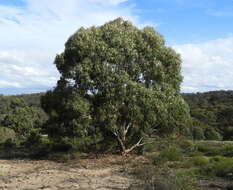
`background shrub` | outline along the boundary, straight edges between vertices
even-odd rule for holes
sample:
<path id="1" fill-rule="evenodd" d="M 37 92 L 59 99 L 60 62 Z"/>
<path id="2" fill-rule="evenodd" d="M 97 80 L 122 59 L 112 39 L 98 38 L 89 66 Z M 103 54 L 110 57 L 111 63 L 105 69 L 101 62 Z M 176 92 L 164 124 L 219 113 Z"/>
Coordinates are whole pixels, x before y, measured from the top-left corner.
<path id="1" fill-rule="evenodd" d="M 201 169 L 200 169 L 202 174 L 209 176 L 227 177 L 231 174 L 233 173 L 233 158 L 228 158 L 220 156 L 217 156 L 210 159 L 210 163 L 205 167 Z"/>
<path id="2" fill-rule="evenodd" d="M 4 149 L 7 151 L 12 149 L 16 147 L 16 143 L 11 139 L 7 139 L 3 144 Z"/>
<path id="3" fill-rule="evenodd" d="M 229 157 L 233 157 L 233 144 L 232 146 L 228 145 L 225 147 L 224 147 L 223 151 L 222 151 L 224 156 Z"/>
<path id="4" fill-rule="evenodd" d="M 133 185 L 128 188 L 128 190 L 198 190 L 198 184 L 194 176 L 189 174 L 183 173 L 178 173 L 175 171 L 167 167 L 159 167 L 149 166 L 148 167 L 144 167 L 138 168 L 135 172 L 136 174 L 136 178 L 140 180 L 142 184 L 135 186 Z"/>
<path id="5" fill-rule="evenodd" d="M 194 127 L 193 130 L 193 139 L 197 140 L 201 140 L 205 139 L 204 131 L 203 128 L 198 127 Z"/>
<path id="6" fill-rule="evenodd" d="M 210 127 L 206 129 L 205 132 L 205 139 L 208 140 L 218 140 L 218 141 L 222 140 L 222 137 L 219 132 L 218 132 L 212 127 Z"/>
<path id="7" fill-rule="evenodd" d="M 181 152 L 177 147 L 173 146 L 171 147 L 170 147 L 166 149 L 161 152 L 160 153 L 159 155 L 154 157 L 153 160 L 153 162 L 155 165 L 164 163 L 168 161 L 178 161 L 182 160 L 183 156 Z"/>
<path id="8" fill-rule="evenodd" d="M 0 143 L 4 143 L 6 140 L 10 139 L 14 140 L 16 138 L 16 134 L 15 134 L 14 130 L 10 129 L 11 128 L 1 127 L 0 125 Z"/>
<path id="9" fill-rule="evenodd" d="M 198 156 L 194 157 L 187 161 L 189 162 L 191 167 L 194 166 L 198 167 L 202 167 L 206 166 L 209 162 L 209 159 L 207 157 L 203 156 Z"/>
<path id="10" fill-rule="evenodd" d="M 193 142 L 193 141 L 185 139 L 183 140 L 178 141 L 178 144 L 182 151 L 185 153 L 191 152 L 195 150 L 195 146 Z"/>

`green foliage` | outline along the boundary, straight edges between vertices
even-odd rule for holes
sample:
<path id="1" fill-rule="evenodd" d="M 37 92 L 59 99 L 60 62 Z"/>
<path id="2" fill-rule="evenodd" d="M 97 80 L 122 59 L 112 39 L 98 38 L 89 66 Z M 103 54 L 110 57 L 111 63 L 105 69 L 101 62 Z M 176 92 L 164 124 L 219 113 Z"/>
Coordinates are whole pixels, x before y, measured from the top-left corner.
<path id="1" fill-rule="evenodd" d="M 30 147 L 30 152 L 29 156 L 35 159 L 47 158 L 52 151 L 52 142 L 47 138 L 43 138 L 45 137 L 38 136 L 37 132 L 35 135 L 36 136 L 32 135 L 32 136 L 36 138 L 32 139 L 35 140 L 36 144 L 33 144 L 35 145 Z"/>
<path id="2" fill-rule="evenodd" d="M 203 152 L 205 155 L 210 156 L 220 155 L 221 153 L 221 149 L 220 147 L 212 146 L 208 143 L 209 144 L 205 143 L 200 143 L 195 147 L 197 147 L 197 151 Z"/>
<path id="3" fill-rule="evenodd" d="M 27 105 L 23 99 L 16 98 L 11 101 L 7 107 L 5 116 L 2 122 L 3 127 L 7 127 L 14 130 L 17 136 L 21 138 L 25 138 L 29 135 L 31 131 L 34 127 L 34 124 L 37 118 L 33 109 L 28 106 Z"/>
<path id="4" fill-rule="evenodd" d="M 36 130 L 32 130 L 30 133 L 30 134 L 27 138 L 25 143 L 26 147 L 32 147 L 36 146 L 42 142 L 42 137 L 40 133 Z"/>
<path id="5" fill-rule="evenodd" d="M 225 140 L 232 140 L 233 138 L 233 101 L 233 91 L 215 91 L 211 92 L 191 94 L 182 94 L 187 103 L 189 104 L 192 117 L 199 121 L 199 124 L 195 122 L 195 127 L 200 127 L 204 129 L 207 129 L 205 133 L 206 139 L 211 140 L 221 140 L 222 138 Z M 201 122 L 201 126 L 199 125 Z"/>
<path id="6" fill-rule="evenodd" d="M 196 150 L 192 152 L 190 152 L 187 154 L 191 157 L 199 156 L 203 156 L 204 155 L 203 152 L 201 152 Z"/>
<path id="7" fill-rule="evenodd" d="M 222 138 L 220 134 L 212 127 L 210 127 L 206 129 L 205 132 L 205 136 L 206 140 L 222 140 Z"/>
<path id="8" fill-rule="evenodd" d="M 71 155 L 68 153 L 57 152 L 57 153 L 50 154 L 49 156 L 49 160 L 50 160 L 63 163 L 69 162 L 71 159 Z"/>
<path id="9" fill-rule="evenodd" d="M 201 140 L 205 139 L 204 132 L 203 128 L 198 127 L 194 127 L 193 130 L 193 138 L 196 140 Z"/>
<path id="10" fill-rule="evenodd" d="M 228 143 L 214 141 L 210 142 L 206 141 L 208 142 L 202 141 L 204 142 L 199 142 L 195 145 L 197 150 L 203 153 L 208 156 L 216 156 L 220 155 L 221 156 L 232 157 L 233 153 L 233 143 L 230 142 Z"/>
<path id="11" fill-rule="evenodd" d="M 153 152 L 157 151 L 157 143 L 155 142 L 151 142 L 153 143 L 149 143 L 144 146 L 143 149 L 144 152 Z"/>
<path id="12" fill-rule="evenodd" d="M 222 150 L 223 157 L 224 156 L 229 157 L 233 157 L 233 144 L 231 145 L 226 145 Z"/>
<path id="13" fill-rule="evenodd" d="M 229 158 L 218 156 L 217 156 L 210 159 L 210 163 L 203 168 L 201 169 L 201 173 L 208 176 L 229 177 L 228 176 L 233 173 L 233 158 Z"/>
<path id="14" fill-rule="evenodd" d="M 136 177 L 141 180 L 141 185 L 137 186 L 132 186 L 127 190 L 135 190 L 133 189 L 142 190 L 147 190 L 151 189 L 156 190 L 198 190 L 198 184 L 196 179 L 193 175 L 186 173 L 181 173 L 166 167 L 160 167 L 149 166 L 145 167 L 140 167 L 134 172 L 136 173 Z"/>
<path id="15" fill-rule="evenodd" d="M 180 139 L 177 144 L 184 153 L 188 153 L 194 151 L 195 147 L 194 143 L 190 140 L 184 139 Z"/>
<path id="16" fill-rule="evenodd" d="M 56 88 L 52 91 L 47 92 L 42 99 L 42 106 L 49 116 L 49 120 L 46 125 L 50 138 L 56 138 L 65 137 L 79 139 L 83 144 L 82 146 L 96 146 L 104 140 L 110 142 L 117 141 L 123 153 L 127 153 L 144 144 L 147 136 L 157 133 L 171 133 L 175 131 L 182 133 L 183 128 L 186 127 L 189 121 L 189 109 L 187 105 L 179 94 L 182 79 L 180 71 L 181 58 L 173 49 L 165 46 L 164 39 L 153 28 L 147 27 L 143 29 L 138 29 L 129 22 L 119 18 L 99 27 L 81 28 L 69 38 L 65 45 L 65 51 L 56 57 L 55 64 L 61 75 Z"/>
<path id="17" fill-rule="evenodd" d="M 9 150 L 14 148 L 15 146 L 16 148 L 16 143 L 11 139 L 7 139 L 3 144 L 4 149 L 7 151 L 9 151 Z"/>
<path id="18" fill-rule="evenodd" d="M 53 140 L 53 145 L 52 147 L 53 151 L 58 152 L 67 152 L 71 150 L 73 146 L 72 140 L 70 138 L 66 137 L 63 138 L 59 139 L 57 139 Z"/>
<path id="19" fill-rule="evenodd" d="M 4 127 L 0 127 L 0 143 L 4 143 L 6 140 L 10 139 L 14 140 L 16 137 L 14 130 Z"/>
<path id="20" fill-rule="evenodd" d="M 9 96 L 0 95 L 0 123 L 2 122 L 7 111 L 7 108 L 10 103 L 11 102 L 18 98 L 24 100 L 24 103 L 25 101 L 27 105 L 35 111 L 38 118 L 36 126 L 39 127 L 47 120 L 47 116 L 43 110 L 42 109 L 40 104 L 40 100 L 41 96 L 45 93 L 35 93 L 37 94 L 32 94 L 14 95 Z"/>
<path id="21" fill-rule="evenodd" d="M 189 167 L 195 166 L 196 167 L 205 167 L 209 162 L 209 161 L 208 157 L 202 156 L 194 156 L 196 157 L 192 157 L 192 158 L 188 160 L 188 163 Z M 187 167 L 187 164 L 186 165 Z"/>
<path id="22" fill-rule="evenodd" d="M 161 151 L 159 155 L 154 157 L 153 159 L 153 163 L 156 165 L 162 164 L 167 162 L 168 161 L 179 161 L 183 159 L 183 156 L 181 152 L 177 147 L 173 146 L 174 147 L 169 147 L 169 148 L 162 151 Z"/>

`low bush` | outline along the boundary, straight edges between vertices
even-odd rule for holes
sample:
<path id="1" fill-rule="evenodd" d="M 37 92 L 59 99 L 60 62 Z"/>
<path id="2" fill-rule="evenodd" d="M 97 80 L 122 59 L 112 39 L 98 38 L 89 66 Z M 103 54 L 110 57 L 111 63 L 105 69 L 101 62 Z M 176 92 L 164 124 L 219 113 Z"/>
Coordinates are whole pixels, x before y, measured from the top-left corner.
<path id="1" fill-rule="evenodd" d="M 36 144 L 36 146 L 31 147 L 31 157 L 35 159 L 47 158 L 49 154 L 50 154 L 52 149 L 52 145 L 51 141 L 47 138 L 41 138 L 38 144 Z"/>
<path id="2" fill-rule="evenodd" d="M 167 167 L 163 167 L 147 166 L 149 167 L 145 167 L 137 168 L 136 175 L 137 179 L 141 180 L 141 184 L 135 186 L 133 185 L 128 188 L 128 190 L 157 190 L 198 190 L 198 184 L 195 178 L 191 175 L 190 175 L 183 173 L 178 173 L 174 170 L 171 169 Z"/>
<path id="3" fill-rule="evenodd" d="M 209 163 L 209 159 L 207 157 L 203 156 L 196 156 L 194 157 L 193 157 L 186 161 L 185 166 L 189 168 L 194 167 L 204 167 Z"/>
<path id="4" fill-rule="evenodd" d="M 63 138 L 61 139 L 57 139 L 53 140 L 53 143 L 52 150 L 56 152 L 66 152 L 70 151 L 73 147 L 71 140 L 68 138 Z"/>
<path id="5" fill-rule="evenodd" d="M 211 146 L 208 144 L 202 143 L 204 144 L 198 144 L 196 145 L 197 151 L 202 152 L 206 155 L 211 156 L 219 155 L 220 154 L 220 150 L 219 147 L 215 147 Z"/>
<path id="6" fill-rule="evenodd" d="M 215 156 L 210 159 L 209 164 L 202 168 L 200 168 L 201 173 L 208 176 L 228 177 L 233 173 L 233 158 L 229 158 L 220 156 Z"/>
<path id="7" fill-rule="evenodd" d="M 48 158 L 50 160 L 57 162 L 65 163 L 71 160 L 71 155 L 68 153 L 56 152 L 58 153 L 51 153 Z"/>
<path id="8" fill-rule="evenodd" d="M 37 146 L 37 145 L 42 143 L 42 137 L 41 135 L 38 131 L 34 130 L 36 131 L 31 131 L 30 135 L 28 137 L 24 143 L 25 146 L 29 148 L 32 147 Z"/>
<path id="9" fill-rule="evenodd" d="M 178 142 L 178 145 L 184 153 L 188 153 L 194 151 L 195 149 L 194 143 L 190 140 L 185 140 L 187 139 L 183 140 L 182 140 Z"/>
<path id="10" fill-rule="evenodd" d="M 229 157 L 233 157 L 233 145 L 229 146 L 231 145 L 227 145 L 227 146 L 223 148 L 222 153 L 223 151 L 223 156 Z"/>
<path id="11" fill-rule="evenodd" d="M 146 144 L 143 148 L 143 152 L 150 152 L 148 153 L 153 152 L 157 151 L 157 146 L 156 142 L 154 142 L 152 143 Z"/>
<path id="12" fill-rule="evenodd" d="M 7 151 L 16 147 L 16 143 L 10 138 L 6 140 L 3 144 L 4 150 Z"/>
<path id="13" fill-rule="evenodd" d="M 206 140 L 218 140 L 218 141 L 222 140 L 222 137 L 219 132 L 218 132 L 212 127 L 208 128 L 205 130 L 205 136 Z"/>
<path id="14" fill-rule="evenodd" d="M 194 127 L 193 130 L 193 138 L 196 140 L 204 140 L 205 139 L 204 130 L 203 128 L 199 127 Z"/>
<path id="15" fill-rule="evenodd" d="M 204 156 L 203 152 L 195 151 L 191 152 L 190 152 L 187 154 L 191 157 L 202 156 Z"/>
<path id="16" fill-rule="evenodd" d="M 171 147 L 170 147 L 162 151 L 161 151 L 159 155 L 154 157 L 153 160 L 153 164 L 158 165 L 158 164 L 162 164 L 168 161 L 178 161 L 182 160 L 183 156 L 181 152 L 177 147 L 173 146 Z"/>
<path id="17" fill-rule="evenodd" d="M 214 141 L 210 143 L 208 142 L 200 142 L 196 144 L 196 147 L 197 151 L 204 153 L 207 156 L 219 156 L 233 157 L 233 145 L 229 144 L 230 143 L 216 142 L 218 141 L 214 142 Z"/>

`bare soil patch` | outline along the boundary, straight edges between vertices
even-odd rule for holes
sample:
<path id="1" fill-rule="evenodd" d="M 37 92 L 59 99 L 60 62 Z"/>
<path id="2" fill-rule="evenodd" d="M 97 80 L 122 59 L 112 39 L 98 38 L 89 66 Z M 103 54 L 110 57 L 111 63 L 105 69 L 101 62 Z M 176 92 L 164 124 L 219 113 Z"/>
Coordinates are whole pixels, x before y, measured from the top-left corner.
<path id="1" fill-rule="evenodd" d="M 60 189 L 69 190 L 77 189 L 88 190 L 96 189 L 100 190 L 115 189 L 113 190 L 127 189 L 131 184 L 135 182 L 135 179 L 126 173 L 125 164 L 125 158 L 120 157 L 116 156 L 108 156 L 108 157 L 97 159 L 92 159 L 78 160 L 71 163 L 60 163 L 49 161 L 12 160 L 0 160 L 0 190 L 36 190 L 40 189 L 49 190 L 56 190 Z"/>

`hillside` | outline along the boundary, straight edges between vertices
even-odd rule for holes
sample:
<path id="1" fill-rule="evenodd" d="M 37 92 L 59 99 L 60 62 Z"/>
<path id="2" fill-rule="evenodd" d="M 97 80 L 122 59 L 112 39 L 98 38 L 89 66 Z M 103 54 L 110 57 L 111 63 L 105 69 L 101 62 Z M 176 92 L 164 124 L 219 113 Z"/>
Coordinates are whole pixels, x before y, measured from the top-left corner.
<path id="1" fill-rule="evenodd" d="M 213 129 L 221 135 L 224 140 L 232 140 L 233 138 L 233 103 L 233 91 L 210 91 L 212 92 L 199 93 L 195 93 L 183 94 L 183 96 L 185 100 L 189 105 L 190 106 L 191 116 L 198 120 L 198 125 L 202 128 L 208 129 L 212 128 Z M 209 140 L 213 140 L 211 136 Z"/>

